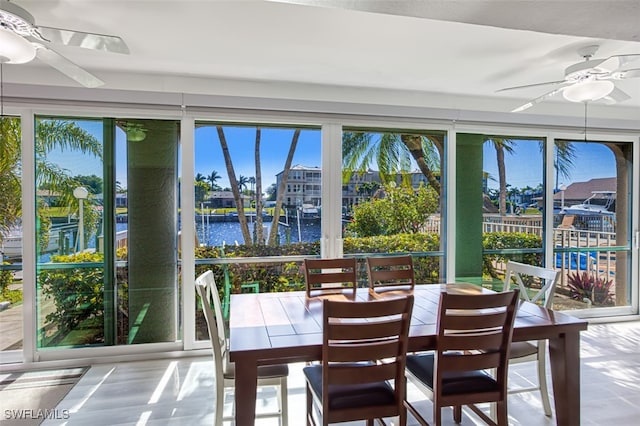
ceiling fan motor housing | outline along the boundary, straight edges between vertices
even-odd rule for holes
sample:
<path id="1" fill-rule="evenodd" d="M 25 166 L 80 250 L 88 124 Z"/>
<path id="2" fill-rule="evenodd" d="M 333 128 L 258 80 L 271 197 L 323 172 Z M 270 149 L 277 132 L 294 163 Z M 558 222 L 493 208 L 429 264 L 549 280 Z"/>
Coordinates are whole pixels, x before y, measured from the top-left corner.
<path id="1" fill-rule="evenodd" d="M 0 0 L 0 26 L 23 36 L 34 36 L 38 37 L 37 31 L 35 28 L 35 22 L 34 17 L 22 8 L 12 3 L 5 0 Z"/>

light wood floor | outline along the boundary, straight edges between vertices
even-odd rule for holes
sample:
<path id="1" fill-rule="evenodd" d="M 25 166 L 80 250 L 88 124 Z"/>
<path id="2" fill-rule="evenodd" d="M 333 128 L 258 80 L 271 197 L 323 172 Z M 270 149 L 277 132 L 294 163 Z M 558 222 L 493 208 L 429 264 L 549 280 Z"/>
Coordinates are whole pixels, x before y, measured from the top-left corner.
<path id="1" fill-rule="evenodd" d="M 169 425 L 213 425 L 214 379 L 210 357 L 198 357 L 181 359 L 94 365 L 58 406 L 58 410 L 69 410 L 69 420 L 45 421 L 43 425 Z M 614 425 L 619 426 L 640 424 L 640 322 L 591 325 L 582 337 L 581 355 L 582 399 L 582 425 Z M 555 418 L 544 417 L 538 393 L 510 395 L 509 404 L 510 425 L 533 426 L 555 424 Z M 292 364 L 288 387 L 290 426 L 304 425 L 305 402 L 304 381 L 301 372 L 302 364 Z M 511 367 L 510 382 L 515 385 L 526 381 L 526 377 L 535 377 L 534 366 L 521 364 Z M 275 389 L 264 388 L 259 390 L 257 409 L 264 410 L 274 406 Z M 431 404 L 410 384 L 409 391 L 410 399 L 425 411 L 427 420 L 431 419 Z M 462 425 L 482 424 L 479 420 L 468 412 L 464 412 Z M 443 412 L 444 424 L 453 425 L 451 412 Z M 256 424 L 263 425 L 279 424 L 276 419 L 266 419 Z M 232 395 L 228 395 L 226 410 L 231 410 Z M 414 426 L 415 422 L 410 416 L 409 423 Z"/>

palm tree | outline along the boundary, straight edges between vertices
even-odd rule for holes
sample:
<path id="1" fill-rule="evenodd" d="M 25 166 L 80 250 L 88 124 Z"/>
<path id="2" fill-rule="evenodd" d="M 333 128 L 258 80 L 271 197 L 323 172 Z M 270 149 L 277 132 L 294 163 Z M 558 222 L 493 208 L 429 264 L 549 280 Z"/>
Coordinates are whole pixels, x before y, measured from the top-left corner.
<path id="1" fill-rule="evenodd" d="M 442 138 L 434 135 L 398 134 L 383 133 L 378 139 L 374 134 L 362 132 L 343 132 L 343 182 L 347 182 L 353 173 L 365 173 L 375 161 L 383 183 L 395 181 L 400 174 L 405 179 L 410 179 L 411 160 L 414 160 L 431 186 L 440 194 L 440 184 L 436 176 L 440 169 L 440 160 L 444 142 Z"/>
<path id="2" fill-rule="evenodd" d="M 220 179 L 222 178 L 216 170 L 213 170 L 210 175 L 206 178 L 210 184 L 211 188 L 214 189 L 219 188 L 219 187 L 216 182 Z"/>
<path id="3" fill-rule="evenodd" d="M 237 181 L 240 191 L 243 192 L 247 190 L 247 185 L 250 181 L 250 178 L 242 175 L 240 175 Z"/>
<path id="4" fill-rule="evenodd" d="M 300 134 L 300 129 L 295 129 L 283 170 L 282 176 L 278 186 L 277 193 L 276 191 L 277 196 L 273 214 L 272 224 L 268 241 L 268 246 L 275 246 L 278 233 L 278 226 L 282 204 L 284 196 L 285 188 L 288 177 Z"/>
<path id="5" fill-rule="evenodd" d="M 47 154 L 54 149 L 77 151 L 102 159 L 102 145 L 97 139 L 85 130 L 77 126 L 74 122 L 61 120 L 38 120 L 35 131 L 36 184 L 37 188 L 46 188 L 59 195 L 60 203 L 77 206 L 78 202 L 73 195 L 73 189 L 79 184 L 70 176 L 68 171 L 63 169 L 47 160 Z M 0 186 L 3 196 L 3 205 L 0 209 L 0 231 L 8 229 L 19 222 L 21 215 L 22 194 L 20 185 L 21 177 L 20 161 L 21 139 L 20 122 L 19 118 L 1 117 L 0 122 Z M 45 223 L 45 219 L 40 222 Z"/>
<path id="6" fill-rule="evenodd" d="M 510 154 L 513 153 L 513 146 L 514 140 L 494 137 L 488 137 L 485 141 L 493 144 L 496 151 L 499 187 L 499 214 L 502 216 L 506 215 L 506 201 L 507 191 L 505 157 L 505 152 Z"/>
<path id="7" fill-rule="evenodd" d="M 256 219 L 254 231 L 256 238 L 255 244 L 264 244 L 262 213 L 262 187 L 261 164 L 260 156 L 261 136 L 261 129 L 256 127 L 256 136 L 254 148 L 255 170 L 257 176 L 251 178 L 253 184 L 255 184 L 255 203 Z"/>
<path id="8" fill-rule="evenodd" d="M 207 177 L 201 173 L 197 173 L 194 179 L 196 183 L 197 182 L 207 182 Z"/>
<path id="9" fill-rule="evenodd" d="M 570 172 L 574 165 L 574 161 L 576 158 L 575 145 L 566 140 L 555 140 L 555 151 L 554 166 L 556 174 L 555 175 L 555 183 L 554 188 L 557 190 L 559 186 L 559 177 L 570 178 Z"/>
<path id="10" fill-rule="evenodd" d="M 223 127 L 219 125 L 216 127 L 228 175 L 237 210 L 239 223 L 245 244 L 251 244 L 252 239 L 248 229 L 247 220 L 244 211 L 243 201 L 239 183 L 237 179 L 230 154 L 227 141 L 225 136 Z"/>

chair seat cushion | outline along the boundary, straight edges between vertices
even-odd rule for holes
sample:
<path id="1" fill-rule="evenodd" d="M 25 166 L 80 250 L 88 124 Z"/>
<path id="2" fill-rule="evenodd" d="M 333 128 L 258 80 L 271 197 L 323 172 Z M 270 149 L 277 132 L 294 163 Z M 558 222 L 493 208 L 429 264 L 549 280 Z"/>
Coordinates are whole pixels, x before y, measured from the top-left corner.
<path id="1" fill-rule="evenodd" d="M 283 377 L 288 376 L 289 370 L 286 364 L 280 365 L 272 365 L 258 366 L 258 372 L 257 370 L 258 379 L 272 378 Z M 235 376 L 235 363 L 225 363 L 224 370 L 224 379 L 233 379 Z"/>
<path id="2" fill-rule="evenodd" d="M 386 405 L 395 403 L 395 397 L 394 390 L 388 382 L 378 382 L 354 385 L 329 385 L 329 408 L 333 409 L 356 408 L 366 406 Z M 303 368 L 303 372 L 312 390 L 318 398 L 322 399 L 322 365 L 314 365 Z"/>
<path id="3" fill-rule="evenodd" d="M 499 389 L 496 380 L 484 371 L 466 371 L 462 372 L 448 373 L 443 377 L 443 384 L 442 395 L 454 395 L 459 393 L 486 392 L 495 391 Z M 406 368 L 429 388 L 433 389 L 434 371 L 434 354 L 422 354 L 418 355 L 407 355 Z"/>
<path id="4" fill-rule="evenodd" d="M 520 342 L 512 342 L 510 349 L 509 357 L 512 359 L 519 358 L 531 355 L 536 354 L 539 348 L 534 344 L 526 341 Z"/>

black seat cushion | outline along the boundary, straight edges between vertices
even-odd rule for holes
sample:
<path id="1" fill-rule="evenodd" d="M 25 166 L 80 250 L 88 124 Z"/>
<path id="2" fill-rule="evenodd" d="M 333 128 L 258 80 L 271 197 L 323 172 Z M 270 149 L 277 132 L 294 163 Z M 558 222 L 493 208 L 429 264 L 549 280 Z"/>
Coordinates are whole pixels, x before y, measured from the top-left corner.
<path id="1" fill-rule="evenodd" d="M 386 382 L 376 382 L 358 385 L 329 385 L 329 409 L 335 409 L 354 408 L 366 406 L 387 405 L 395 403 L 395 396 L 394 391 L 390 384 Z M 314 365 L 303 368 L 303 372 L 313 392 L 321 399 L 322 397 L 322 365 Z"/>
<path id="2" fill-rule="evenodd" d="M 484 371 L 462 371 L 464 372 L 448 373 L 443 377 L 443 384 L 442 395 L 452 395 L 460 393 L 486 392 L 499 390 L 496 380 Z M 433 389 L 434 371 L 434 354 L 422 354 L 418 355 L 407 355 L 406 368 L 421 381 L 430 388 Z"/>

